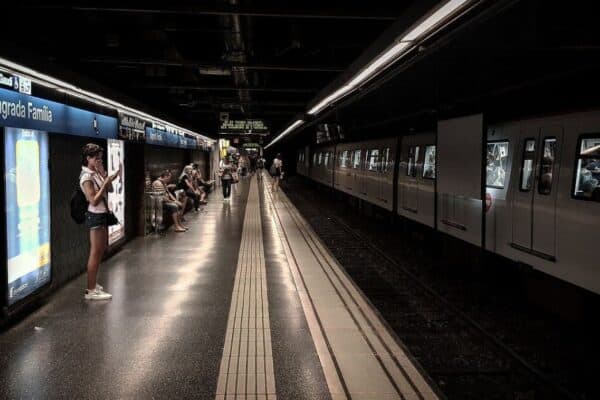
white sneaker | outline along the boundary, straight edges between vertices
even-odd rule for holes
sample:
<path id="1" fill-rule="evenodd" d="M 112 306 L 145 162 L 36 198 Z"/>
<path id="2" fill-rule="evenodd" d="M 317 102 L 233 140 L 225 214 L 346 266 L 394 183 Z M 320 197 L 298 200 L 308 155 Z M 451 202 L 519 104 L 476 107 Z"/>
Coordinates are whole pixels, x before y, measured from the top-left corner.
<path id="1" fill-rule="evenodd" d="M 103 291 L 104 287 L 103 289 L 103 286 L 102 286 L 97 283 L 95 289 L 99 291 Z"/>
<path id="2" fill-rule="evenodd" d="M 108 293 L 101 291 L 96 288 L 94 291 L 86 290 L 84 297 L 87 300 L 108 300 L 112 298 L 112 295 Z"/>

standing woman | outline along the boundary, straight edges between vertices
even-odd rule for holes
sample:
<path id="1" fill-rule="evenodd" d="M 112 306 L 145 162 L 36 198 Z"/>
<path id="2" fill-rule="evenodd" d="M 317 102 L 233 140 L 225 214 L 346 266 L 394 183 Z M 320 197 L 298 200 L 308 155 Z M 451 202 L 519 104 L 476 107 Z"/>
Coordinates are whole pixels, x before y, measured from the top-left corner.
<path id="1" fill-rule="evenodd" d="M 103 287 L 97 284 L 97 275 L 100 264 L 108 243 L 108 218 L 107 193 L 113 190 L 112 183 L 121 173 L 122 166 L 120 164 L 118 169 L 114 174 L 109 176 L 105 170 L 103 163 L 103 148 L 97 145 L 90 143 L 83 147 L 82 156 L 82 168 L 80 176 L 80 186 L 89 204 L 86 214 L 85 226 L 90 230 L 90 252 L 87 267 L 87 287 L 84 298 L 88 300 L 106 300 L 112 298 L 112 295 L 103 291 Z"/>
<path id="2" fill-rule="evenodd" d="M 219 170 L 219 175 L 221 179 L 224 201 L 229 201 L 230 196 L 231 192 L 231 183 L 233 179 L 233 166 L 230 162 L 229 158 L 225 157 L 220 163 Z"/>
<path id="3" fill-rule="evenodd" d="M 279 187 L 279 182 L 283 173 L 282 166 L 283 168 L 283 163 L 281 159 L 281 155 L 282 154 L 278 153 L 272 164 L 271 170 L 273 178 L 272 190 L 274 191 L 278 191 Z"/>

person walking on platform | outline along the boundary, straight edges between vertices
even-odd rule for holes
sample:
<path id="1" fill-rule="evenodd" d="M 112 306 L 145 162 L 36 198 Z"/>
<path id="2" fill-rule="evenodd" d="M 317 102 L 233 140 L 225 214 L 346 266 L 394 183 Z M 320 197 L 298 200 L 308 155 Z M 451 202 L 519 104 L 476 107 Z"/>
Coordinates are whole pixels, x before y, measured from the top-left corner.
<path id="1" fill-rule="evenodd" d="M 230 162 L 229 158 L 225 157 L 224 159 L 220 161 L 219 170 L 219 175 L 221 179 L 224 201 L 229 201 L 231 192 L 231 185 L 233 178 L 233 166 Z"/>
<path id="2" fill-rule="evenodd" d="M 112 295 L 104 291 L 102 286 L 97 283 L 97 276 L 100 264 L 108 243 L 108 236 L 109 212 L 107 198 L 107 193 L 113 190 L 112 183 L 116 178 L 121 176 L 122 164 L 114 174 L 108 176 L 103 164 L 103 148 L 97 145 L 90 143 L 83 147 L 82 162 L 82 167 L 79 180 L 79 184 L 89 204 L 85 217 L 85 224 L 90 232 L 90 250 L 87 267 L 87 287 L 84 298 L 88 300 L 106 300 L 111 299 Z"/>
<path id="3" fill-rule="evenodd" d="M 276 157 L 273 161 L 270 171 L 269 171 L 273 178 L 272 189 L 274 191 L 278 191 L 279 189 L 279 184 L 283 174 L 283 169 L 282 171 L 283 163 L 281 157 L 282 157 L 280 153 L 279 154 L 278 152 Z"/>

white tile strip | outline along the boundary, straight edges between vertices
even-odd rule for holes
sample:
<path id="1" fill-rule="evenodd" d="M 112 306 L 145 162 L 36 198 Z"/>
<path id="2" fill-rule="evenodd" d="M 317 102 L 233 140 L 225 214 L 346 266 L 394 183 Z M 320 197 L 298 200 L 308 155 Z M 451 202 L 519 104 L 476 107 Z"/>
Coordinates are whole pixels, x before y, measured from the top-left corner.
<path id="1" fill-rule="evenodd" d="M 256 399 L 271 400 L 276 399 L 276 393 L 271 340 L 264 252 L 259 199 L 257 181 L 253 178 L 251 184 L 245 214 L 240 248 L 231 304 L 218 381 L 216 396 L 216 400 L 237 399 Z"/>
<path id="2" fill-rule="evenodd" d="M 268 195 L 283 244 L 299 290 L 301 299 L 330 390 L 333 399 L 343 398 L 412 399 L 433 400 L 439 398 L 426 379 L 362 293 L 355 285 L 297 210 L 282 192 Z M 341 390 L 329 381 L 344 384 L 345 390 Z M 337 380 L 332 376 L 337 374 Z"/>

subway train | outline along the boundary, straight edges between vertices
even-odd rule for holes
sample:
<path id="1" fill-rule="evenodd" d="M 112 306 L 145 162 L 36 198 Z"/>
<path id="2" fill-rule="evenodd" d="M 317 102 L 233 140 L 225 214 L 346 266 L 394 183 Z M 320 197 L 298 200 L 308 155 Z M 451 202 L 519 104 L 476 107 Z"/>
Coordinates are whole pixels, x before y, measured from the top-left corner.
<path id="1" fill-rule="evenodd" d="M 600 293 L 600 257 L 596 256 L 596 231 L 600 229 L 600 110 L 510 121 L 486 125 L 482 114 L 438 121 L 436 131 L 402 134 L 377 140 L 301 147 L 297 155 L 297 173 L 325 185 L 451 236 L 512 260 L 528 265 L 545 273 L 596 293 Z"/>

